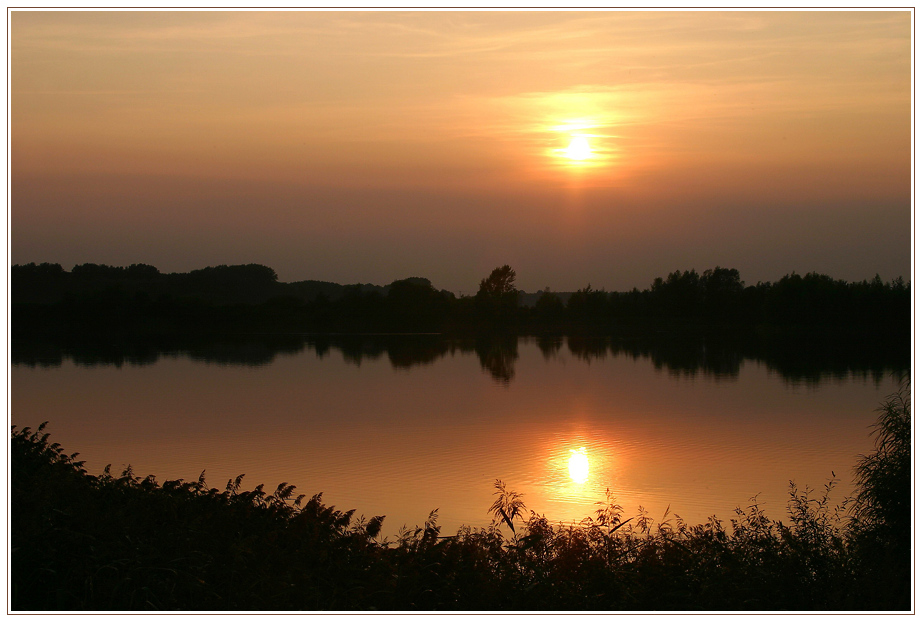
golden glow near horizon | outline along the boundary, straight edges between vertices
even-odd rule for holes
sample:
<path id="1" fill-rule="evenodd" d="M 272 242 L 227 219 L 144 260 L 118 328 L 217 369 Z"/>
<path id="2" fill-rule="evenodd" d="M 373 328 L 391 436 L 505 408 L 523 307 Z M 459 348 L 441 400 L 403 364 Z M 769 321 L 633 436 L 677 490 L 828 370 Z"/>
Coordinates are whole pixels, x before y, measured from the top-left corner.
<path id="1" fill-rule="evenodd" d="M 571 450 L 571 454 L 568 463 L 568 468 L 570 477 L 575 483 L 582 484 L 587 481 L 589 474 L 589 463 L 587 453 L 585 447 L 580 447 L 579 449 Z"/>
<path id="2" fill-rule="evenodd" d="M 874 168 L 893 170 L 898 136 L 908 136 L 909 72 L 908 22 L 895 13 L 674 12 L 511 13 L 450 12 L 14 12 L 12 19 L 12 142 L 17 174 L 191 175 L 280 181 L 439 187 L 540 180 L 564 184 L 536 154 L 550 154 L 551 169 L 591 172 L 600 183 L 611 170 L 632 181 L 636 169 L 697 180 L 732 166 L 743 174 L 725 175 L 725 191 L 750 192 L 751 178 L 779 166 L 810 172 L 844 159 L 869 159 Z M 673 179 L 637 188 L 648 193 L 687 186 Z M 873 181 L 881 177 L 862 162 L 863 176 Z M 868 61 L 871 45 L 881 62 Z M 794 38 L 777 47 L 788 29 Z M 880 121 L 866 120 L 870 110 Z"/>
<path id="3" fill-rule="evenodd" d="M 850 280 L 907 275 L 911 248 L 912 11 L 66 11 L 10 10 L 10 178 L 17 231 L 11 239 L 12 262 L 151 264 L 177 271 L 234 262 L 270 264 L 283 277 L 385 283 L 425 268 L 435 284 L 453 290 L 475 288 L 484 270 L 511 260 L 527 290 L 551 286 L 567 292 L 585 282 L 612 288 L 644 286 L 664 271 L 731 263 L 749 280 L 774 280 L 791 271 L 817 270 Z"/>

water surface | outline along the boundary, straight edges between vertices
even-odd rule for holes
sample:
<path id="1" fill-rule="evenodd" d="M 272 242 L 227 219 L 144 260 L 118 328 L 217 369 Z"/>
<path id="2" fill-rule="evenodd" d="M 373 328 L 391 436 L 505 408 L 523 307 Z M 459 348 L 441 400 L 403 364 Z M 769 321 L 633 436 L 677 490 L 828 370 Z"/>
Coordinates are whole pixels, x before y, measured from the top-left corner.
<path id="1" fill-rule="evenodd" d="M 878 405 L 898 387 L 891 369 L 844 365 L 790 370 L 777 356 L 763 359 L 701 342 L 676 351 L 635 347 L 609 340 L 511 338 L 462 342 L 436 336 L 392 337 L 297 338 L 221 346 L 94 351 L 14 349 L 12 370 L 12 424 L 23 427 L 50 421 L 48 431 L 68 452 L 79 451 L 91 474 L 111 463 L 115 471 L 131 464 L 137 475 L 155 474 L 159 480 L 197 478 L 203 470 L 209 485 L 223 489 L 228 479 L 244 473 L 244 488 L 289 482 L 308 495 L 323 491 L 325 502 L 368 516 L 386 514 L 384 533 L 394 535 L 402 525 L 421 525 L 436 507 L 446 534 L 463 524 L 485 527 L 497 478 L 524 495 L 527 507 L 555 521 L 575 521 L 592 514 L 608 488 L 630 516 L 641 506 L 656 520 L 675 512 L 688 522 L 700 522 L 713 514 L 726 521 L 755 497 L 773 518 L 784 518 L 790 482 L 819 489 L 836 473 L 836 501 L 851 491 L 852 468 L 858 455 L 874 449 L 870 431 Z M 570 457 L 584 447 L 589 466 L 586 481 L 574 481 L 569 470 Z"/>

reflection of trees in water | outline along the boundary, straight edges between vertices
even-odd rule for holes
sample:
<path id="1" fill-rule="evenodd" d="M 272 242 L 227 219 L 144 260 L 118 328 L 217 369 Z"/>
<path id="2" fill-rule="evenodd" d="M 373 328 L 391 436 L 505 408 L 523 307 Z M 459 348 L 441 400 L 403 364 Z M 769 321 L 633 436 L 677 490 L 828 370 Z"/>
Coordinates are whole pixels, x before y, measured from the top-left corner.
<path id="1" fill-rule="evenodd" d="M 384 353 L 386 348 L 384 344 L 371 339 L 352 336 L 338 338 L 333 344 L 341 352 L 344 360 L 357 366 L 361 366 L 363 360 L 373 361 L 379 359 Z"/>
<path id="2" fill-rule="evenodd" d="M 333 349 L 337 349 L 342 353 L 344 361 L 360 366 L 364 360 L 378 360 L 385 354 L 394 368 L 405 369 L 434 362 L 446 354 L 455 350 L 453 344 L 440 335 L 337 335 L 311 336 L 306 339 L 307 346 L 315 351 L 321 359 Z"/>
<path id="3" fill-rule="evenodd" d="M 664 369 L 674 375 L 692 376 L 701 373 L 719 378 L 737 378 L 743 358 L 740 351 L 726 343 L 714 340 L 673 338 L 666 340 L 645 341 L 641 340 L 620 340 L 611 342 L 611 351 L 615 356 L 622 355 L 635 359 L 649 358 L 657 370 Z"/>
<path id="4" fill-rule="evenodd" d="M 612 356 L 622 356 L 637 360 L 649 360 L 655 368 L 677 376 L 693 377 L 700 374 L 720 380 L 732 380 L 738 377 L 745 360 L 762 364 L 788 381 L 814 384 L 830 378 L 843 379 L 853 376 L 870 378 L 878 382 L 888 376 L 909 369 L 910 349 L 874 341 L 812 335 L 799 335 L 795 337 L 767 338 L 752 336 L 694 336 L 678 333 L 661 333 L 649 335 L 626 337 L 599 337 L 572 335 L 566 337 L 567 349 L 575 358 L 588 362 Z M 547 360 L 558 352 L 562 342 L 561 337 L 541 336 L 535 340 Z"/>
<path id="5" fill-rule="evenodd" d="M 768 369 L 781 375 L 785 380 L 815 384 L 829 378 L 842 379 L 855 376 L 879 382 L 889 376 L 897 376 L 910 369 L 911 345 L 882 341 L 878 342 L 870 339 L 807 339 L 771 341 L 763 356 Z M 754 354 L 748 358 L 760 360 Z"/>
<path id="6" fill-rule="evenodd" d="M 768 370 L 778 374 L 788 381 L 815 384 L 831 378 L 844 379 L 851 376 L 870 377 L 876 382 L 909 368 L 910 358 L 909 348 L 889 343 L 850 339 L 840 336 L 821 336 L 809 334 L 779 338 L 768 338 L 752 336 L 738 337 L 705 337 L 691 338 L 671 333 L 658 336 L 615 340 L 611 344 L 611 354 L 629 356 L 634 359 L 650 359 L 656 369 L 664 369 L 674 375 L 693 376 L 703 374 L 719 379 L 736 379 L 745 360 L 764 364 Z"/>
<path id="7" fill-rule="evenodd" d="M 508 386 L 515 376 L 514 365 L 518 355 L 518 338 L 514 335 L 507 336 L 495 335 L 488 337 L 480 337 L 475 342 L 474 349 L 479 358 L 482 369 L 488 371 L 494 380 Z"/>
<path id="8" fill-rule="evenodd" d="M 573 356 L 589 363 L 594 359 L 604 359 L 608 354 L 610 338 L 604 337 L 589 337 L 578 335 L 572 335 L 567 337 L 567 345 L 568 349 Z"/>
<path id="9" fill-rule="evenodd" d="M 197 361 L 227 365 L 260 366 L 270 364 L 280 355 L 295 355 L 309 349 L 322 358 L 334 351 L 341 353 L 345 362 L 356 365 L 385 357 L 394 368 L 405 369 L 433 363 L 448 354 L 476 354 L 483 370 L 499 383 L 509 385 L 514 378 L 520 338 L 515 335 L 498 333 L 469 339 L 448 339 L 441 335 L 271 335 L 239 337 L 216 340 L 175 339 L 99 342 L 47 342 L 14 340 L 11 345 L 11 360 L 14 365 L 39 366 L 60 366 L 67 359 L 80 366 L 98 366 L 151 365 L 163 357 L 187 357 Z M 879 381 L 888 376 L 909 369 L 911 354 L 908 345 L 876 341 L 872 339 L 820 338 L 814 335 L 781 338 L 692 336 L 678 333 L 624 337 L 603 337 L 544 335 L 532 339 L 547 360 L 559 355 L 566 339 L 567 352 L 575 358 L 588 362 L 610 356 L 650 360 L 654 367 L 675 375 L 692 376 L 703 374 L 720 380 L 737 378 L 744 361 L 759 362 L 788 381 L 815 383 L 831 378 L 863 377 Z"/>
<path id="10" fill-rule="evenodd" d="M 499 382 L 508 385 L 515 376 L 514 365 L 518 355 L 518 336 L 513 334 L 481 336 L 474 339 L 447 339 L 441 335 L 350 335 L 310 337 L 307 342 L 322 358 L 332 349 L 339 349 L 347 363 L 359 365 L 366 360 L 375 360 L 386 354 L 393 368 L 404 369 L 433 363 L 444 356 L 458 352 L 477 354 L 483 369 Z"/>
<path id="11" fill-rule="evenodd" d="M 447 354 L 454 354 L 455 346 L 440 336 L 426 336 L 426 338 L 408 339 L 395 338 L 388 350 L 388 356 L 392 366 L 399 369 L 408 369 L 418 365 L 430 364 Z"/>
<path id="12" fill-rule="evenodd" d="M 536 344 L 541 351 L 545 359 L 548 360 L 556 356 L 563 344 L 563 335 L 548 335 L 544 334 L 537 337 L 536 340 Z"/>
<path id="13" fill-rule="evenodd" d="M 295 355 L 303 351 L 304 347 L 303 339 L 297 338 L 281 336 L 258 339 L 250 339 L 233 342 L 226 342 L 222 341 L 205 344 L 187 351 L 190 358 L 204 362 L 231 365 L 263 366 L 271 363 L 280 355 Z"/>
<path id="14" fill-rule="evenodd" d="M 588 363 L 598 359 L 623 356 L 634 360 L 649 359 L 656 369 L 663 369 L 674 375 L 683 375 L 692 376 L 701 373 L 721 378 L 733 378 L 738 376 L 742 359 L 741 353 L 727 344 L 700 338 L 690 339 L 673 336 L 666 338 L 621 339 L 617 338 L 572 335 L 567 337 L 567 347 L 572 356 Z"/>
<path id="15" fill-rule="evenodd" d="M 262 366 L 271 363 L 280 355 L 292 355 L 303 351 L 305 344 L 303 337 L 281 335 L 256 337 L 229 337 L 219 340 L 203 340 L 191 338 L 129 339 L 103 342 L 67 340 L 63 342 L 20 341 L 13 343 L 11 350 L 12 364 L 46 367 L 61 366 L 65 360 L 71 360 L 75 365 L 83 367 L 110 366 L 120 367 L 125 365 L 142 366 L 155 364 L 162 357 L 187 357 L 196 361 L 225 365 Z"/>

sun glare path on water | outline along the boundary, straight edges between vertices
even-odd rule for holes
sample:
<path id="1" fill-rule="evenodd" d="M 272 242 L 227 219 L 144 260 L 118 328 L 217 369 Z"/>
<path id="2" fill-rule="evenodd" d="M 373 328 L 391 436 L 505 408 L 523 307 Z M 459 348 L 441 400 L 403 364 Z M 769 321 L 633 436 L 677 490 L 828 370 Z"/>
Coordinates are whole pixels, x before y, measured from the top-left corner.
<path id="1" fill-rule="evenodd" d="M 589 473 L 589 465 L 587 453 L 585 447 L 581 447 L 576 450 L 570 450 L 571 453 L 568 464 L 570 477 L 574 482 L 581 484 L 587 481 Z"/>

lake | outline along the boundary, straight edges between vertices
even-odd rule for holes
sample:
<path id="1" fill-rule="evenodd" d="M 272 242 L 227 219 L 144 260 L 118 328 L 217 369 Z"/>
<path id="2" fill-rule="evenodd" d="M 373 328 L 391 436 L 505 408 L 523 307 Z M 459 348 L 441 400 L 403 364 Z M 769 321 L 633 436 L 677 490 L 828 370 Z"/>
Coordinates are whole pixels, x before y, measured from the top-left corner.
<path id="1" fill-rule="evenodd" d="M 715 515 L 726 522 L 755 497 L 771 518 L 785 518 L 790 480 L 820 491 L 835 473 L 834 501 L 851 492 L 852 469 L 859 454 L 872 452 L 875 410 L 898 386 L 900 366 L 830 358 L 821 351 L 755 353 L 701 339 L 647 343 L 605 339 L 511 337 L 455 341 L 437 335 L 396 336 L 266 337 L 225 343 L 112 346 L 104 350 L 12 344 L 11 424 L 24 428 L 49 420 L 48 432 L 69 453 L 77 451 L 93 475 L 111 463 L 115 473 L 130 463 L 136 475 L 154 474 L 158 480 L 197 479 L 203 470 L 209 486 L 223 489 L 228 480 L 244 473 L 243 489 L 289 482 L 309 496 L 322 491 L 324 502 L 368 516 L 386 515 L 383 533 L 394 536 L 402 526 L 422 525 L 435 508 L 445 535 L 462 525 L 487 526 L 497 478 L 522 495 L 527 508 L 556 521 L 572 522 L 593 514 L 608 489 L 630 517 L 642 506 L 655 521 L 674 513 L 693 524 Z"/>

